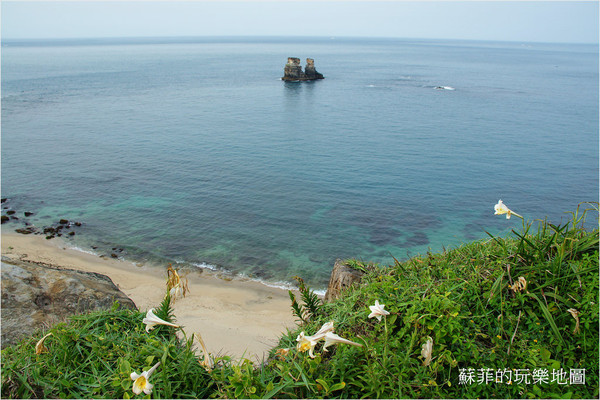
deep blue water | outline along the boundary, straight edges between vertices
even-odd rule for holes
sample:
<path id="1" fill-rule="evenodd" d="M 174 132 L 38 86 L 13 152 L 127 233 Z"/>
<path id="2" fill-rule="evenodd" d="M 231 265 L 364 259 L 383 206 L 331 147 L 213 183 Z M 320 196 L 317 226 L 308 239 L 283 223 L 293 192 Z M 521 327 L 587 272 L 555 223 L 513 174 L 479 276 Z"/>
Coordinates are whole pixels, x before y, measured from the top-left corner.
<path id="1" fill-rule="evenodd" d="M 388 264 L 396 258 L 457 246 L 464 242 L 487 237 L 485 231 L 502 234 L 520 226 L 520 221 L 493 215 L 493 206 L 500 198 L 517 213 L 531 219 L 548 217 L 557 223 L 582 201 L 598 201 L 598 47 L 590 45 L 367 39 L 182 38 L 174 39 L 2 42 L 2 196 L 9 198 L 10 207 L 36 213 L 27 220 L 41 227 L 63 217 L 83 222 L 72 242 L 81 249 L 125 247 L 124 257 L 164 265 L 169 261 L 192 265 L 205 263 L 271 281 L 289 281 L 296 274 L 320 288 L 326 284 L 334 259 L 351 257 Z M 327 77 L 323 81 L 286 83 L 280 80 L 287 57 L 314 58 L 317 70 Z M 437 90 L 435 86 L 448 86 L 456 90 Z"/>

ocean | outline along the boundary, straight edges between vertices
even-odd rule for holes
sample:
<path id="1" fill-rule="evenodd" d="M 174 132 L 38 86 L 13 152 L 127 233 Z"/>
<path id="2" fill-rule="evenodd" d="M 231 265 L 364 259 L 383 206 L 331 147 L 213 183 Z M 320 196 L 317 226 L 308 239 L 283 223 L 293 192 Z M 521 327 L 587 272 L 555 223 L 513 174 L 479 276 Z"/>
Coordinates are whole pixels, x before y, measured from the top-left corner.
<path id="1" fill-rule="evenodd" d="M 521 227 L 520 219 L 494 215 L 494 205 L 500 200 L 530 221 L 547 217 L 553 222 L 565 221 L 580 202 L 598 201 L 599 122 L 598 49 L 596 45 L 434 40 L 335 38 L 174 38 L 2 41 L 1 187 L 5 210 L 15 209 L 19 218 L 2 226 L 11 230 L 27 222 L 42 228 L 64 218 L 83 223 L 68 240 L 72 247 L 102 255 L 120 248 L 119 258 L 164 267 L 169 263 L 182 268 L 211 268 L 283 286 L 299 275 L 316 289 L 325 289 L 334 260 L 351 258 L 388 265 L 399 259 L 455 247 L 469 241 L 489 238 L 485 231 L 504 236 Z M 281 82 L 287 57 L 312 58 L 325 80 L 306 82 Z"/>

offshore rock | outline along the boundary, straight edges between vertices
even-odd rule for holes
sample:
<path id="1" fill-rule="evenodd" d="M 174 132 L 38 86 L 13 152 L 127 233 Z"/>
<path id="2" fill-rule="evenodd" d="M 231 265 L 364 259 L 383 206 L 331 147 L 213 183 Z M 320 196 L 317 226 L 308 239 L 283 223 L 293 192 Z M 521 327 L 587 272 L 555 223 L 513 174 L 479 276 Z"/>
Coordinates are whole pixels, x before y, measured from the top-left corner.
<path id="1" fill-rule="evenodd" d="M 117 288 L 111 280 L 105 275 L 74 270 L 60 269 L 56 267 L 21 261 L 3 260 L 1 275 L 2 286 L 1 291 L 1 305 L 2 309 L 1 320 L 1 348 L 16 343 L 22 338 L 33 334 L 40 329 L 65 320 L 68 316 L 101 309 L 110 309 L 115 301 L 119 301 L 120 308 L 137 309 L 134 302 Z"/>
<path id="2" fill-rule="evenodd" d="M 324 79 L 323 75 L 317 72 L 314 66 L 314 60 L 307 57 L 306 72 L 302 71 L 302 67 L 300 64 L 300 59 L 293 57 L 289 57 L 287 63 L 284 68 L 284 75 L 281 79 L 285 81 L 304 81 L 320 79 Z"/>
<path id="3" fill-rule="evenodd" d="M 305 74 L 309 80 L 310 79 L 314 80 L 317 79 L 324 79 L 324 76 L 316 71 L 314 64 L 314 59 L 308 58 L 306 60 L 307 63 L 305 69 Z"/>
<path id="4" fill-rule="evenodd" d="M 359 284 L 364 274 L 364 272 L 351 268 L 338 259 L 335 263 L 332 271 L 327 291 L 324 298 L 324 302 L 329 302 L 338 298 L 343 291 L 351 286 Z"/>

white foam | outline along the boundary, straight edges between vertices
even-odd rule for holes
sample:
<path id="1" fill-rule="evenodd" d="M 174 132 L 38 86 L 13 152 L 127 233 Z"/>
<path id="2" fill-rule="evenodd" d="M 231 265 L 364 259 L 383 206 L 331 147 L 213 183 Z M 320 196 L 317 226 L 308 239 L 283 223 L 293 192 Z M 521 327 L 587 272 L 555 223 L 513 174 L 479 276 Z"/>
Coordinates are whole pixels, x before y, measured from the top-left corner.
<path id="1" fill-rule="evenodd" d="M 440 90 L 445 90 L 454 91 L 455 89 L 455 88 L 448 86 L 436 86 L 435 89 Z"/>
<path id="2" fill-rule="evenodd" d="M 269 287 L 284 290 L 297 290 L 297 286 L 293 283 L 285 281 L 269 281 L 258 278 L 252 278 L 244 273 L 239 273 L 234 276 L 239 279 L 246 280 L 254 281 Z M 217 266 L 203 262 L 199 263 L 190 263 L 194 266 L 199 268 L 206 269 L 213 271 L 219 271 L 219 268 Z M 322 289 L 318 290 L 313 290 L 319 297 L 323 297 L 326 293 L 326 289 Z M 223 272 L 227 272 L 224 269 Z"/>
<path id="3" fill-rule="evenodd" d="M 213 271 L 217 271 L 217 267 L 215 265 L 209 264 L 203 262 L 201 263 L 192 263 L 192 265 L 202 269 L 208 269 Z"/>
<path id="4" fill-rule="evenodd" d="M 96 256 L 99 256 L 99 254 L 91 250 L 89 250 L 83 249 L 77 246 L 73 246 L 71 245 L 70 244 L 69 249 L 77 251 L 83 253 Z"/>

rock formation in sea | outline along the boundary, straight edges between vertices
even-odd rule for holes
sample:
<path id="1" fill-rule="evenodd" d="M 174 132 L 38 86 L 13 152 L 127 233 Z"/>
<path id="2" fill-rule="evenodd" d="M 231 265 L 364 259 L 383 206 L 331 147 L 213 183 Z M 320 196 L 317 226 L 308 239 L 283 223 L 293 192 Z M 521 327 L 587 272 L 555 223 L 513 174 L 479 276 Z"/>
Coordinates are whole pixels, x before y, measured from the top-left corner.
<path id="1" fill-rule="evenodd" d="M 307 63 L 305 67 L 305 75 L 306 75 L 308 79 L 312 80 L 317 79 L 324 79 L 323 75 L 316 71 L 314 64 L 314 59 L 308 58 L 306 60 Z"/>
<path id="2" fill-rule="evenodd" d="M 307 58 L 307 63 L 304 72 L 300 63 L 300 59 L 293 57 L 289 57 L 287 63 L 284 68 L 284 75 L 281 79 L 285 81 L 304 81 L 311 80 L 324 79 L 323 75 L 316 71 L 314 64 L 314 59 Z"/>
<path id="3" fill-rule="evenodd" d="M 101 274 L 65 269 L 28 262 L 2 259 L 1 279 L 2 283 L 1 294 L 1 305 L 2 309 L 1 320 L 1 347 L 16 343 L 25 336 L 34 334 L 37 330 L 65 320 L 67 316 L 101 309 L 110 309 L 114 301 L 118 301 L 121 308 L 137 309 L 135 303 L 115 286 L 110 278 Z"/>

